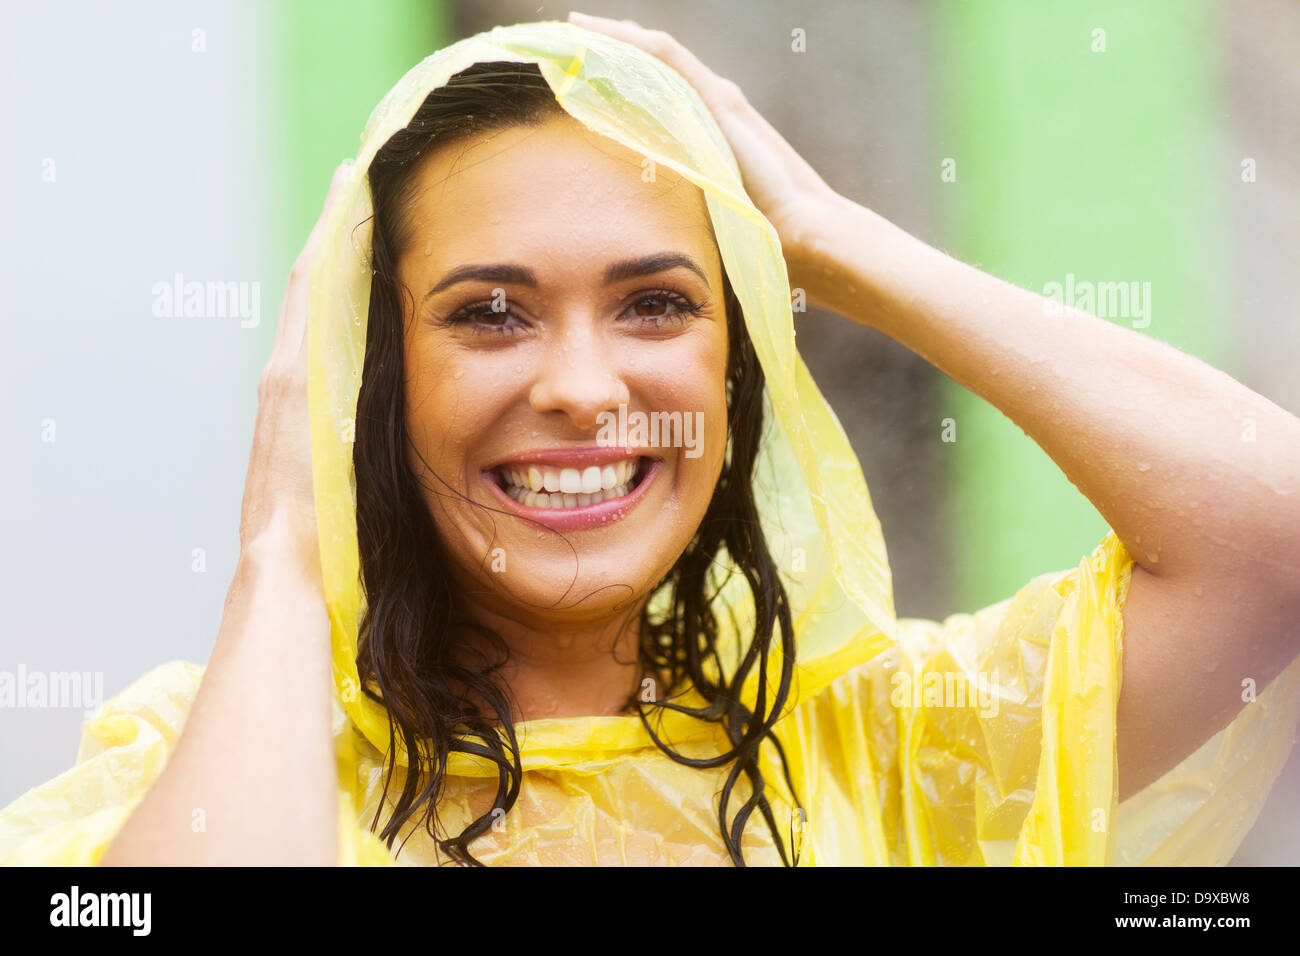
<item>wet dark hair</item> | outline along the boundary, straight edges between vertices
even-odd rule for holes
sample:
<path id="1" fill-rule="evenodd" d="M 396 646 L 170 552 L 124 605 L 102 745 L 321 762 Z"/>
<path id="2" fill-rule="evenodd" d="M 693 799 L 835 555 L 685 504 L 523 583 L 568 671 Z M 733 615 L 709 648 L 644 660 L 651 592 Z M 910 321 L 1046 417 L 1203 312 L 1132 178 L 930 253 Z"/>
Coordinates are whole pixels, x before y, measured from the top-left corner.
<path id="1" fill-rule="evenodd" d="M 488 131 L 534 125 L 564 112 L 534 64 L 478 63 L 429 94 L 409 124 L 380 149 L 367 172 L 373 201 L 373 280 L 354 449 L 358 543 L 366 606 L 360 626 L 357 663 L 361 686 L 389 713 L 389 757 L 399 734 L 411 762 L 393 811 L 379 836 L 391 846 L 408 820 L 418 819 L 452 861 L 479 866 L 468 845 L 493 824 L 492 812 L 477 818 L 458 835 L 440 838 L 437 811 L 451 752 L 478 755 L 498 765 L 497 807 L 508 813 L 519 795 L 523 775 L 514 724 L 513 696 L 492 677 L 506 661 L 504 641 L 465 620 L 444 551 L 407 454 L 420 455 L 408 440 L 403 357 L 403 301 L 415 303 L 396 275 L 396 262 L 408 239 L 418 167 L 434 151 Z M 783 749 L 772 730 L 789 700 L 796 651 L 789 601 L 765 541 L 751 483 L 764 424 L 764 376 L 747 332 L 739 302 L 724 274 L 724 297 L 729 340 L 727 383 L 729 452 L 698 532 L 645 604 L 632 610 L 638 615 L 641 673 L 661 674 L 669 686 L 648 708 L 680 711 L 724 727 L 732 748 L 709 759 L 692 759 L 670 749 L 651 726 L 645 703 L 634 693 L 624 709 L 635 709 L 656 745 L 678 763 L 704 769 L 730 765 L 717 810 L 722 837 L 734 864 L 744 866 L 740 840 L 750 816 L 758 809 L 771 831 L 783 863 L 793 865 L 767 797 L 758 755 L 764 740 L 776 746 L 790 797 L 802 815 Z M 717 652 L 719 590 L 709 573 L 725 549 L 732 573 L 742 573 L 754 598 L 755 626 L 738 669 L 728 675 Z M 500 660 L 465 661 L 464 642 L 451 640 L 454 627 L 473 627 L 503 651 Z M 767 668 L 774 632 L 779 626 L 782 667 L 775 693 L 770 692 Z M 756 666 L 760 676 L 754 711 L 742 702 L 740 690 Z M 729 821 L 732 791 L 743 773 L 752 793 Z M 693 709 L 672 701 L 693 686 L 708 705 Z M 389 758 L 380 808 L 370 827 L 376 827 L 396 770 Z M 465 497 L 445 482 L 437 493 Z M 650 614 L 658 598 L 665 610 Z"/>

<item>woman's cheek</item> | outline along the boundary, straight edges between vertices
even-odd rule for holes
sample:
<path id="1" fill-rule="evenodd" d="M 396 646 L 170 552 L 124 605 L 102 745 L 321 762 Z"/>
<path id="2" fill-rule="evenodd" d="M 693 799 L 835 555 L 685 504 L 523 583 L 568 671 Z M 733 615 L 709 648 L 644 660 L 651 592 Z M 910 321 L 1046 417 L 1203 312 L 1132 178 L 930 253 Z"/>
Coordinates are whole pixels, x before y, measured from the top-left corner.
<path id="1" fill-rule="evenodd" d="M 468 391 L 461 386 L 465 374 L 458 375 L 443 357 L 416 353 L 409 356 L 407 367 L 406 411 L 411 445 L 412 469 L 417 476 L 428 476 L 431 471 L 454 488 L 464 491 L 464 448 L 459 447 L 462 437 L 469 434 L 469 423 L 465 421 L 468 411 L 463 400 Z"/>

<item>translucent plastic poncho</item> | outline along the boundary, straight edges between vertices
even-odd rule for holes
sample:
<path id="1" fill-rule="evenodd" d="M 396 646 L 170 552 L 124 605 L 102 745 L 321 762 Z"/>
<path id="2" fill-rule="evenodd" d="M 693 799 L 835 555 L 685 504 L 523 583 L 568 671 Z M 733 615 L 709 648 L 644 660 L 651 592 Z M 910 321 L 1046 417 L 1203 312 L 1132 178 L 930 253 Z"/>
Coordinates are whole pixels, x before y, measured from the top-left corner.
<path id="1" fill-rule="evenodd" d="M 410 823 L 391 851 L 369 828 L 379 806 L 389 734 L 385 709 L 359 692 L 355 658 L 361 605 L 350 436 L 363 361 L 370 283 L 370 199 L 364 173 L 379 148 L 448 77 L 481 60 L 536 62 L 564 109 L 587 127 L 679 173 L 703 190 L 723 261 L 766 376 L 769 427 L 754 486 L 767 537 L 791 600 L 798 645 L 792 704 L 776 727 L 803 810 L 797 810 L 771 746 L 763 747 L 769 798 L 801 865 L 1220 864 L 1228 860 L 1254 822 L 1289 752 L 1300 711 L 1300 662 L 1294 663 L 1229 725 L 1167 775 L 1120 805 L 1117 800 L 1116 713 L 1121 678 L 1122 614 L 1133 561 L 1112 531 L 1073 569 L 1040 575 L 1001 603 L 939 622 L 895 618 L 887 553 L 860 467 L 838 422 L 796 352 L 788 278 L 777 234 L 746 196 L 733 155 L 706 107 L 685 81 L 657 59 L 618 40 L 553 21 L 494 29 L 437 52 L 409 71 L 371 114 L 351 178 L 332 208 L 311 277 L 309 349 L 313 464 L 324 580 L 332 631 L 340 796 L 341 864 L 435 864 L 444 859 L 427 833 Z M 726 771 L 683 767 L 658 750 L 636 715 L 538 719 L 516 724 L 525 774 L 519 801 L 469 848 L 485 864 L 730 864 L 718 828 L 716 795 Z M 203 669 L 176 661 L 146 674 L 86 722 L 76 766 L 0 812 L 0 861 L 45 864 L 94 864 L 160 771 L 184 724 Z M 452 835 L 493 804 L 497 767 L 453 753 L 439 815 Z M 718 726 L 669 711 L 660 734 L 688 756 L 713 756 L 729 747 Z M 719 638 L 733 659 L 752 622 L 752 601 L 739 574 L 726 596 L 739 629 Z M 741 844 L 750 865 L 781 862 L 766 825 L 754 816 Z M 400 792 L 406 757 L 400 750 L 391 793 Z"/>

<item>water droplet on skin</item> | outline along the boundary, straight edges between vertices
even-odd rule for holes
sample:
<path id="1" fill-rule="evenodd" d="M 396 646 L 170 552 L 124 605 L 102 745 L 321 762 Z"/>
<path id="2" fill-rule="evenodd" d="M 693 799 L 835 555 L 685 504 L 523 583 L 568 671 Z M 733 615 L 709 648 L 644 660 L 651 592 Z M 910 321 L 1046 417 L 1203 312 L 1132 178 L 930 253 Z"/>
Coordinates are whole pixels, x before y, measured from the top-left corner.
<path id="1" fill-rule="evenodd" d="M 522 373 L 523 369 L 522 370 L 522 365 L 516 365 L 514 371 L 517 373 Z"/>
<path id="2" fill-rule="evenodd" d="M 1138 470 L 1143 472 L 1147 471 L 1151 468 L 1151 464 L 1148 462 L 1139 462 L 1137 466 Z"/>
<path id="3" fill-rule="evenodd" d="M 1199 597 L 1204 597 L 1204 588 L 1200 585 L 1196 585 L 1194 589 L 1194 593 Z"/>
<path id="4" fill-rule="evenodd" d="M 424 248 L 424 253 L 427 257 L 432 254 L 434 244 L 432 239 L 429 239 L 426 244 Z"/>
<path id="5" fill-rule="evenodd" d="M 458 380 L 463 377 L 464 373 L 464 369 L 459 369 L 454 372 L 453 377 L 454 379 Z"/>

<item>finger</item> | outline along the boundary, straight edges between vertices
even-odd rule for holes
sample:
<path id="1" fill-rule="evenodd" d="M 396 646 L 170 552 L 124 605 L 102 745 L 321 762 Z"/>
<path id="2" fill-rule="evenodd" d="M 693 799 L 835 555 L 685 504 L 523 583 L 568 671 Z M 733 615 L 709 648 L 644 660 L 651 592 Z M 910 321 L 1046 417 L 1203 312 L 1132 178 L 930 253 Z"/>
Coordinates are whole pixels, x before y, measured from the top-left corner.
<path id="1" fill-rule="evenodd" d="M 697 57 L 666 32 L 649 30 L 630 20 L 615 20 L 570 11 L 569 18 L 574 24 L 627 42 L 661 59 L 675 70 L 694 87 L 711 111 L 735 106 L 740 92 L 735 84 L 717 75 L 700 61 Z"/>

